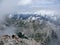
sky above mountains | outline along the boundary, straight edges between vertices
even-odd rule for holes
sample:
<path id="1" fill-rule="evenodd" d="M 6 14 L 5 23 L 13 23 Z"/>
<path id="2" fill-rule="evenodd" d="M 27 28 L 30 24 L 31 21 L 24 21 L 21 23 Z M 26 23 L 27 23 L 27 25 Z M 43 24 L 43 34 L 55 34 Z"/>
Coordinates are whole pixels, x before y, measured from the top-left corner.
<path id="1" fill-rule="evenodd" d="M 37 11 L 40 12 L 38 11 L 42 10 L 44 11 L 42 12 L 47 11 L 48 14 L 48 12 L 52 12 L 52 11 L 56 13 L 60 14 L 59 11 L 60 13 L 60 0 L 0 0 L 0 14 L 2 15 L 10 13 L 14 13 L 19 12 L 19 13 L 22 12 L 33 12 Z"/>

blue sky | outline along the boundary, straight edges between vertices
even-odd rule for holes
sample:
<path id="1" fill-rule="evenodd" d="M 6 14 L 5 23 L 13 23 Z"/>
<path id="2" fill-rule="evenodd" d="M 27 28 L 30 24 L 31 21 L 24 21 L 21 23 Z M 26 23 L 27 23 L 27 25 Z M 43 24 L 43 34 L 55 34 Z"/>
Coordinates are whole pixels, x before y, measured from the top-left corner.
<path id="1" fill-rule="evenodd" d="M 3 14 L 18 12 L 33 12 L 43 10 L 44 11 L 48 11 L 46 12 L 51 11 L 49 12 L 54 11 L 59 14 L 60 14 L 60 0 L 1 0 L 0 3 L 0 14 L 4 15 Z"/>

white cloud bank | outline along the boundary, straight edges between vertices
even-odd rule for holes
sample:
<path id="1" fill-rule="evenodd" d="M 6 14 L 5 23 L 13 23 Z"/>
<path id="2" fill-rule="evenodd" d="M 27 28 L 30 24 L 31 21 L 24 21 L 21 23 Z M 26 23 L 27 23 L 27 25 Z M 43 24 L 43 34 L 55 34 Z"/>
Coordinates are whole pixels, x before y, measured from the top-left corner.
<path id="1" fill-rule="evenodd" d="M 36 14 L 40 14 L 44 16 L 44 15 L 48 15 L 53 16 L 57 13 L 56 12 L 52 10 L 39 10 L 33 13 Z"/>
<path id="2" fill-rule="evenodd" d="M 18 5 L 24 5 L 22 6 L 27 5 L 32 3 L 32 0 L 20 0 L 18 3 Z"/>

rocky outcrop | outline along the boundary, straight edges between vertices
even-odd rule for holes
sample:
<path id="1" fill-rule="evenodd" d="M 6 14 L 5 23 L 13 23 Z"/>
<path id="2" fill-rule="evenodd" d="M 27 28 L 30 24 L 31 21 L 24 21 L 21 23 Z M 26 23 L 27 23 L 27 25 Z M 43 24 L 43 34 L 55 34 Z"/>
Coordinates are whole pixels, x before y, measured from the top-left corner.
<path id="1" fill-rule="evenodd" d="M 5 35 L 1 37 L 0 38 L 0 45 L 40 45 L 40 43 L 38 43 L 33 39 L 24 39 L 16 37 L 11 38 L 13 37 L 6 35 Z"/>

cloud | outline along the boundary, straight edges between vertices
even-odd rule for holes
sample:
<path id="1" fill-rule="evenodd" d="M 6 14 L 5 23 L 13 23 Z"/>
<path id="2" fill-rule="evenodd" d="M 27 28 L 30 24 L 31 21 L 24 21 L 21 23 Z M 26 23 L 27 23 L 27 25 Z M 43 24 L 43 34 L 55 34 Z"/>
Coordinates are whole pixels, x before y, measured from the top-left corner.
<path id="1" fill-rule="evenodd" d="M 0 4 L 0 21 L 1 23 L 3 19 L 4 22 L 4 18 L 7 14 L 12 13 L 16 11 L 16 5 L 17 7 L 16 3 L 17 5 L 17 0 L 2 0 L 2 2 Z"/>
<path id="2" fill-rule="evenodd" d="M 55 16 L 53 15 L 57 13 L 56 12 L 52 10 L 39 10 L 33 13 L 36 14 L 40 14 L 44 16 L 45 15 Z"/>
<path id="3" fill-rule="evenodd" d="M 32 3 L 32 0 L 20 0 L 18 3 L 18 5 L 27 5 Z"/>
<path id="4" fill-rule="evenodd" d="M 38 4 L 50 4 L 54 2 L 50 0 L 51 1 L 47 0 L 36 0 L 35 2 Z"/>
<path id="5" fill-rule="evenodd" d="M 28 11 L 26 12 L 30 11 L 33 12 L 34 10 L 47 9 L 45 10 L 50 9 L 57 10 L 58 13 L 59 12 L 60 12 L 59 10 L 58 12 L 59 8 L 60 10 L 60 5 L 59 7 L 60 4 L 57 5 L 55 4 L 60 1 L 57 0 L 2 0 L 2 2 L 0 4 L 0 16 L 1 14 L 0 19 L 2 19 L 2 18 L 5 14 L 18 12 L 20 11 L 23 12 L 24 10 L 24 12 Z M 57 2 L 54 4 L 52 3 Z"/>

